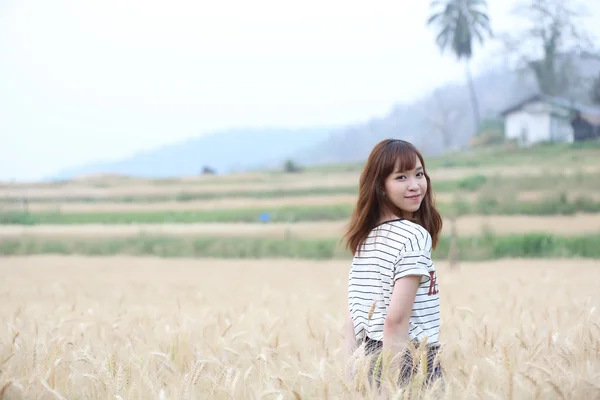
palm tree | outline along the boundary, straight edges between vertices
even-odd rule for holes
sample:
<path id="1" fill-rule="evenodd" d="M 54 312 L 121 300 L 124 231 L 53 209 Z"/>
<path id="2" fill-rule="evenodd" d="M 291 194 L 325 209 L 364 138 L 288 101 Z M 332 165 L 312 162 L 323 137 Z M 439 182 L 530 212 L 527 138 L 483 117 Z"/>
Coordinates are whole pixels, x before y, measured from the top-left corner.
<path id="1" fill-rule="evenodd" d="M 480 117 L 479 106 L 471 74 L 470 63 L 473 53 L 473 41 L 475 37 L 480 43 L 483 43 L 485 34 L 492 35 L 489 18 L 487 14 L 487 0 L 435 0 L 430 4 L 433 12 L 426 24 L 436 26 L 436 42 L 442 53 L 449 49 L 459 61 L 465 59 L 467 77 L 473 110 L 476 133 L 480 126 Z"/>

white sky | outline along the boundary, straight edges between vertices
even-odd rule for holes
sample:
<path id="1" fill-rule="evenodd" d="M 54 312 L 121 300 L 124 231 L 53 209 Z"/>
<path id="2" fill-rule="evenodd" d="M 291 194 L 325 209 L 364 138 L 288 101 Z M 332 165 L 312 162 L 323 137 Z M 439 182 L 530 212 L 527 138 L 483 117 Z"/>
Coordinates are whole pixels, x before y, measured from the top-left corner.
<path id="1" fill-rule="evenodd" d="M 396 102 L 410 101 L 443 82 L 464 79 L 464 68 L 450 57 L 439 55 L 432 32 L 425 26 L 429 1 L 371 0 L 236 1 L 148 0 L 0 0 L 0 179 L 30 180 L 49 175 L 60 169 L 93 161 L 115 159 L 171 142 L 230 127 L 276 125 L 299 126 L 345 124 L 385 115 Z M 515 0 L 489 0 L 490 14 L 495 30 L 508 29 L 514 21 L 508 14 Z M 495 54 L 491 45 L 475 58 L 473 68 L 477 72 Z M 600 6 L 589 1 L 587 7 L 600 17 Z"/>

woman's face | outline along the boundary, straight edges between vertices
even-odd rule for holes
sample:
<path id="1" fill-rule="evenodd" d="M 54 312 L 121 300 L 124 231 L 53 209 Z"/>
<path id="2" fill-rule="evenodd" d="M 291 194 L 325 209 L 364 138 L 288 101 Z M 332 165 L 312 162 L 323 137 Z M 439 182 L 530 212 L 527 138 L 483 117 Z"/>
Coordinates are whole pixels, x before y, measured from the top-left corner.
<path id="1" fill-rule="evenodd" d="M 413 213 L 418 210 L 427 191 L 427 181 L 425 176 L 423 167 L 418 157 L 417 158 L 415 168 L 409 171 L 399 171 L 397 167 L 385 180 L 384 194 L 392 203 L 406 213 Z"/>

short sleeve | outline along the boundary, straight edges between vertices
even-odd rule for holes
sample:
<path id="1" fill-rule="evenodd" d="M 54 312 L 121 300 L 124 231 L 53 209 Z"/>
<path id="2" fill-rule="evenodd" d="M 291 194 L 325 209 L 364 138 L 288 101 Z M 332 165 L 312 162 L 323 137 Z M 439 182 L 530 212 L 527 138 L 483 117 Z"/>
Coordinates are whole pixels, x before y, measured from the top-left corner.
<path id="1" fill-rule="evenodd" d="M 394 266 L 394 281 L 401 278 L 414 275 L 421 276 L 421 283 L 429 282 L 430 278 L 429 269 L 432 263 L 431 258 L 431 238 L 427 232 L 420 237 L 415 237 L 413 240 L 409 249 L 404 248 L 404 250 L 400 252 L 399 258 Z"/>

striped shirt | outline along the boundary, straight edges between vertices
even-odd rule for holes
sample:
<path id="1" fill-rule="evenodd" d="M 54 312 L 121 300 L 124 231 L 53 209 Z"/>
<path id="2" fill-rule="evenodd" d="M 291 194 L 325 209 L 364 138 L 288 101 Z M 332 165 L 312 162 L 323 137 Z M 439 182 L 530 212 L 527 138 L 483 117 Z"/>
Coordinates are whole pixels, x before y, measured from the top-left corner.
<path id="1" fill-rule="evenodd" d="M 383 328 L 394 284 L 397 279 L 411 275 L 420 275 L 421 279 L 409 320 L 409 340 L 420 341 L 427 338 L 427 344 L 439 344 L 438 338 L 440 325 L 440 301 L 435 268 L 431 259 L 432 241 L 429 232 L 418 224 L 402 219 L 397 219 L 381 223 L 373 229 L 361 247 L 360 255 L 356 255 L 353 259 L 349 273 L 348 290 L 349 309 L 354 325 L 356 340 L 363 340 L 367 336 L 374 340 L 383 340 Z M 369 313 L 373 307 L 373 313 L 369 319 Z"/>

